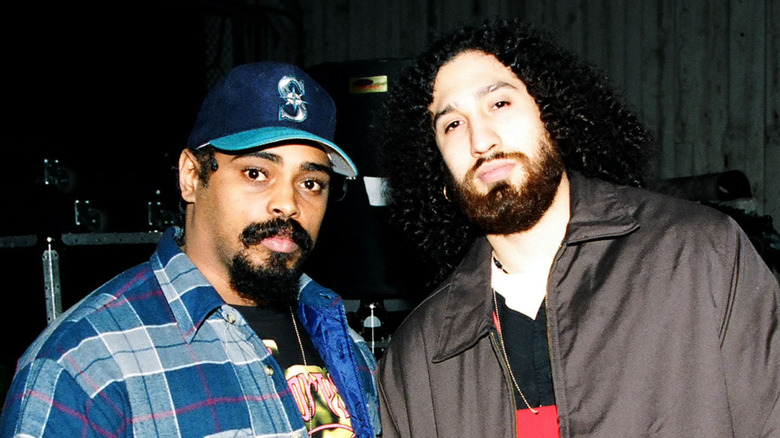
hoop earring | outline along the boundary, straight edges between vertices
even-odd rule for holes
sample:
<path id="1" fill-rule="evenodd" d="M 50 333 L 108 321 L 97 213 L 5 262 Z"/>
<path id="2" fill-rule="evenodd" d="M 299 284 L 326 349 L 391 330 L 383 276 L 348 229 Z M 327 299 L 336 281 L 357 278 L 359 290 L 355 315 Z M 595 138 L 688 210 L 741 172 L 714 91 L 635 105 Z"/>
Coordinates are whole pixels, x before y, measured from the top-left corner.
<path id="1" fill-rule="evenodd" d="M 444 196 L 444 197 L 447 201 L 451 202 L 451 201 L 448 196 L 446 184 L 445 186 L 444 184 L 442 192 Z"/>

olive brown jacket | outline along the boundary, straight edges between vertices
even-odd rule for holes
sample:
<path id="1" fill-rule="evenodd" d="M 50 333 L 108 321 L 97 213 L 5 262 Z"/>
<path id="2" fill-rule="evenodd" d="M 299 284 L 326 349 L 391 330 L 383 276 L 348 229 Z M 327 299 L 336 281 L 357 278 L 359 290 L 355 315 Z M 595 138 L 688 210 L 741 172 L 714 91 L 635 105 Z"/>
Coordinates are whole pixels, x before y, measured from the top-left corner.
<path id="1" fill-rule="evenodd" d="M 777 282 L 736 222 L 714 209 L 638 189 L 614 185 L 573 174 L 571 179 L 571 220 L 549 275 L 547 301 L 549 348 L 561 437 L 780 437 L 780 293 Z M 413 312 L 398 329 L 380 363 L 378 376 L 384 437 L 515 437 L 515 403 L 503 360 L 496 346 L 490 284 L 491 247 L 483 237 L 477 241 L 455 272 Z"/>

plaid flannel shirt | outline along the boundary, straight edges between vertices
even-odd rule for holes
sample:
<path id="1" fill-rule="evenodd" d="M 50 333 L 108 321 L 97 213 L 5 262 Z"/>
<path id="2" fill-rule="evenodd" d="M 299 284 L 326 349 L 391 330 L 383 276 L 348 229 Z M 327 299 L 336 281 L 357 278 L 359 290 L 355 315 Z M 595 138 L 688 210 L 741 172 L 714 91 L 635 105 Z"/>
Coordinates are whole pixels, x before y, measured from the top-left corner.
<path id="1" fill-rule="evenodd" d="M 226 304 L 175 242 L 174 235 L 181 230 L 172 228 L 165 233 L 150 261 L 122 273 L 78 303 L 47 328 L 22 357 L 3 409 L 0 430 L 2 436 L 106 437 L 137 436 L 192 437 L 262 436 L 285 437 L 309 436 L 279 364 L 237 310 Z M 298 312 L 305 327 L 320 352 L 351 416 L 352 425 L 358 437 L 374 436 L 379 432 L 378 411 L 374 377 L 375 360 L 363 341 L 348 326 L 340 297 L 303 276 Z"/>

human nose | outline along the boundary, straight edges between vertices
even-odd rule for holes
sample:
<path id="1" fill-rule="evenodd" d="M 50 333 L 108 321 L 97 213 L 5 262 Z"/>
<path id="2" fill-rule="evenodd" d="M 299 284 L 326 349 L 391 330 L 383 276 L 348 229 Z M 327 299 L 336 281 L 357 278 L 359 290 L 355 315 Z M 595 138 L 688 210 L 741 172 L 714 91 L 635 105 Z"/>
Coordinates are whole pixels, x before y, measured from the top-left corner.
<path id="1" fill-rule="evenodd" d="M 472 120 L 470 127 L 470 132 L 471 152 L 473 156 L 481 156 L 489 151 L 500 143 L 500 139 L 495 130 L 489 123 L 482 121 L 476 121 Z"/>
<path id="2" fill-rule="evenodd" d="M 286 184 L 276 187 L 268 203 L 268 212 L 273 216 L 278 217 L 289 218 L 296 217 L 299 213 L 298 203 L 297 202 L 295 189 L 291 185 Z"/>

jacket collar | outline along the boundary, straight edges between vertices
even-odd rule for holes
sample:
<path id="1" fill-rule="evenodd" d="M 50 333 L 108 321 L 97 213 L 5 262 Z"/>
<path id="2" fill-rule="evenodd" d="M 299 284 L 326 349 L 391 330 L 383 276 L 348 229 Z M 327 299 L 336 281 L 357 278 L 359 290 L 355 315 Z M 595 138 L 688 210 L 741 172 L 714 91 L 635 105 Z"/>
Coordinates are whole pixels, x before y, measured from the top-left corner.
<path id="1" fill-rule="evenodd" d="M 622 187 L 597 179 L 587 178 L 578 173 L 574 172 L 569 174 L 570 182 L 570 204 L 571 216 L 563 244 L 568 245 L 582 243 L 594 239 L 613 238 L 629 234 L 639 227 L 633 215 L 636 206 L 627 203 L 620 194 Z"/>
<path id="2" fill-rule="evenodd" d="M 490 284 L 492 248 L 485 237 L 479 237 L 445 284 L 449 284 L 444 309 L 444 319 L 433 358 L 434 362 L 442 361 L 461 353 L 475 344 L 493 328 L 492 312 L 493 306 Z M 576 173 L 570 173 L 570 199 L 571 217 L 562 246 L 579 244 L 594 239 L 616 238 L 632 232 L 640 226 L 631 214 L 634 208 L 620 199 L 619 187 L 597 179 L 590 179 Z"/>

